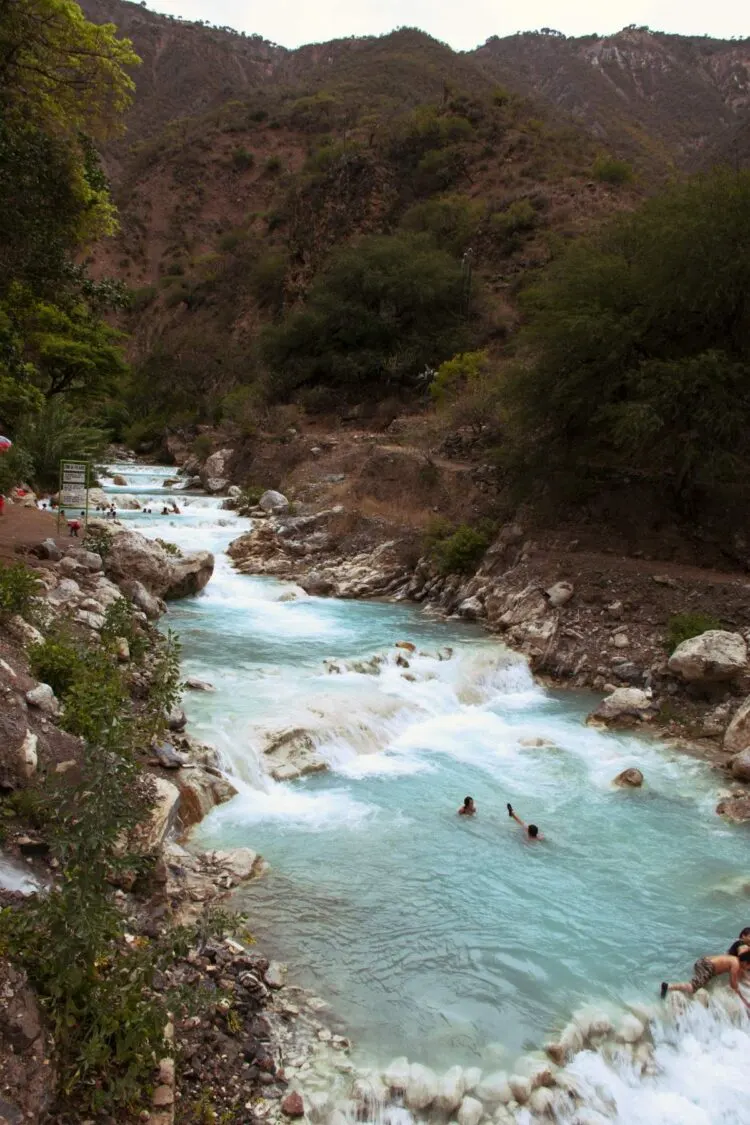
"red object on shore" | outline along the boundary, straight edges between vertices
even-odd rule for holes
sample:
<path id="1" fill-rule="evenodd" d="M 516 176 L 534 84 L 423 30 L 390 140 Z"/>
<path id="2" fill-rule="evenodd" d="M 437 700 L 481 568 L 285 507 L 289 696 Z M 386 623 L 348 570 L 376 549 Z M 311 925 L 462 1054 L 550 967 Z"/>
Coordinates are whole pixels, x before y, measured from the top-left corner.
<path id="1" fill-rule="evenodd" d="M 0 453 L 5 453 L 12 447 L 12 443 L 10 439 L 4 436 L 0 435 Z"/>
<path id="2" fill-rule="evenodd" d="M 1 517 L 4 513 L 5 498 L 1 493 L 0 495 L 0 515 Z"/>

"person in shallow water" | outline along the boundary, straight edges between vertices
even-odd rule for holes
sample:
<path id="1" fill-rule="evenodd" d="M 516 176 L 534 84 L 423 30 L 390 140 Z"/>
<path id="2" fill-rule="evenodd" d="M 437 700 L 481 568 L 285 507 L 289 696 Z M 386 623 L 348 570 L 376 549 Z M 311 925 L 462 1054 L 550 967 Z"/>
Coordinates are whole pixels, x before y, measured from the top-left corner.
<path id="1" fill-rule="evenodd" d="M 469 816 L 475 815 L 476 811 L 476 806 L 473 798 L 469 796 L 466 796 L 463 804 L 458 811 L 458 815 Z"/>
<path id="2" fill-rule="evenodd" d="M 739 988 L 740 981 L 750 970 L 750 947 L 742 944 L 736 956 L 726 954 L 702 957 L 695 962 L 693 977 L 690 982 L 672 983 L 662 982 L 660 991 L 663 1000 L 669 991 L 675 991 L 692 995 L 700 989 L 705 988 L 712 979 L 723 974 L 729 974 L 730 986 L 738 995 L 750 1013 L 750 1003 L 745 998 Z"/>
<path id="3" fill-rule="evenodd" d="M 540 840 L 545 839 L 535 824 L 531 824 L 527 825 L 514 811 L 512 805 L 508 802 L 507 807 L 509 816 L 519 824 L 524 830 L 528 838 L 532 840 Z"/>
<path id="4" fill-rule="evenodd" d="M 744 945 L 750 947 L 750 925 L 741 930 L 738 938 L 730 947 L 727 952 L 730 956 L 737 956 Z"/>

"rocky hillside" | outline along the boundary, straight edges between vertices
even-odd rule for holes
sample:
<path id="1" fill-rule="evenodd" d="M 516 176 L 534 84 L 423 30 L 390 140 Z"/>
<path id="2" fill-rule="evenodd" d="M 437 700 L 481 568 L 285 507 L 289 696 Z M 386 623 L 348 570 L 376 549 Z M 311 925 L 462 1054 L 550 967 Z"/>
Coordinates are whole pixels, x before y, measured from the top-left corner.
<path id="1" fill-rule="evenodd" d="M 610 37 L 567 38 L 557 33 L 528 33 L 505 38 L 492 37 L 472 55 L 489 76 L 552 104 L 570 115 L 609 146 L 655 167 L 673 161 L 678 167 L 695 168 L 732 138 L 733 130 L 747 120 L 750 109 L 750 40 L 727 41 L 652 32 L 647 28 L 629 27 Z"/>

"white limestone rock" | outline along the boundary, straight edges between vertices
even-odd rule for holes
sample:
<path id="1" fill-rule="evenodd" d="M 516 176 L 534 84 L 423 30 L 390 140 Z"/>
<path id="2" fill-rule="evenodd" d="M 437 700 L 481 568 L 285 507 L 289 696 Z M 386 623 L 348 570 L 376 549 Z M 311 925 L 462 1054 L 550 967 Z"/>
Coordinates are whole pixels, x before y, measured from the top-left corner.
<path id="1" fill-rule="evenodd" d="M 709 630 L 681 643 L 673 652 L 668 661 L 668 670 L 688 683 L 705 684 L 731 681 L 748 670 L 747 644 L 741 634 L 720 630 Z"/>

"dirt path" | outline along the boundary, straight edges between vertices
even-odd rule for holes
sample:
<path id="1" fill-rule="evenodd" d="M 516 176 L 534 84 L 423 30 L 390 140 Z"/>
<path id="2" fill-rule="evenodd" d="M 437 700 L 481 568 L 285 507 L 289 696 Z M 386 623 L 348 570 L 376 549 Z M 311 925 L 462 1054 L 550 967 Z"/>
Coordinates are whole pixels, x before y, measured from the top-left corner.
<path id="1" fill-rule="evenodd" d="M 573 569 L 578 568 L 589 570 L 597 569 L 650 577 L 655 580 L 662 576 L 688 584 L 725 585 L 745 588 L 750 598 L 750 575 L 737 571 L 724 571 L 674 562 L 640 558 L 612 553 L 582 552 L 540 548 L 533 551 L 533 558 L 540 563 L 544 560 L 565 565 Z"/>
<path id="2" fill-rule="evenodd" d="M 61 535 L 57 535 L 57 517 L 51 513 L 34 508 L 26 508 L 19 504 L 11 505 L 6 501 L 3 514 L 0 518 L 0 564 L 7 564 L 16 560 L 27 552 L 29 548 L 38 544 L 48 537 L 52 538 L 63 548 L 69 541 L 66 530 L 61 527 Z"/>

